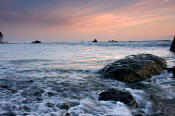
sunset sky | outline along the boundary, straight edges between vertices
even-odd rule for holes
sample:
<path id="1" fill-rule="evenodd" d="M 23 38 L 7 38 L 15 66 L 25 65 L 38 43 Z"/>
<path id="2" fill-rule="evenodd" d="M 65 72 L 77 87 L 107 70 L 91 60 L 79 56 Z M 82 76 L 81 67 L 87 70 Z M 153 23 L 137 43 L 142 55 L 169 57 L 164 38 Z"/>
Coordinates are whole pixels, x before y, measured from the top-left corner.
<path id="1" fill-rule="evenodd" d="M 175 35 L 175 0 L 0 0 L 0 31 L 4 33 L 4 40 L 11 42 L 30 42 L 37 39 L 45 42 L 74 41 L 89 41 L 95 38 L 100 41 L 117 40 L 139 40 L 172 39 L 171 37 Z"/>

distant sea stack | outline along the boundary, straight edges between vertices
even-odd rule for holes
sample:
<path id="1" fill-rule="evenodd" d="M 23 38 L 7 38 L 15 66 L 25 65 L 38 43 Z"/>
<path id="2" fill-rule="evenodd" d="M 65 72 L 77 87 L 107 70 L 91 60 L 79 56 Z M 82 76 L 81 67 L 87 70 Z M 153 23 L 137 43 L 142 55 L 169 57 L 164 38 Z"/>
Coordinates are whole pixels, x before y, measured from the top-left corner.
<path id="1" fill-rule="evenodd" d="M 31 42 L 33 43 L 41 43 L 41 41 L 37 40 L 35 41 Z"/>
<path id="2" fill-rule="evenodd" d="M 98 42 L 95 38 L 92 42 L 97 43 Z"/>
<path id="3" fill-rule="evenodd" d="M 175 52 L 175 36 L 174 39 L 171 45 L 170 50 L 171 52 Z"/>
<path id="4" fill-rule="evenodd" d="M 117 42 L 119 41 L 112 40 L 107 41 L 110 42 Z"/>
<path id="5" fill-rule="evenodd" d="M 4 43 L 3 40 L 3 35 L 1 31 L 0 33 L 0 43 Z"/>

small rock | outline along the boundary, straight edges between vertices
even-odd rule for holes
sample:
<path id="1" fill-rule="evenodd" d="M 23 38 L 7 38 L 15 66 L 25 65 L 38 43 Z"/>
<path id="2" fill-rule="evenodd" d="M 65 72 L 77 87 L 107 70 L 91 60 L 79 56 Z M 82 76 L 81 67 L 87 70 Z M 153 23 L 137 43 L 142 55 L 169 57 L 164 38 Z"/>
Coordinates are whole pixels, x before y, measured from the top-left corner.
<path id="1" fill-rule="evenodd" d="M 60 109 L 67 109 L 68 110 L 71 106 L 71 105 L 67 103 L 63 103 L 62 105 L 61 103 Z"/>
<path id="2" fill-rule="evenodd" d="M 135 99 L 130 93 L 130 92 L 124 90 L 112 89 L 114 88 L 110 89 L 109 89 L 105 91 L 100 93 L 99 96 L 99 100 L 107 101 L 108 100 L 114 101 L 118 101 L 122 102 L 127 105 L 130 106 L 137 107 L 137 104 Z"/>
<path id="3" fill-rule="evenodd" d="M 5 112 L 7 113 L 0 114 L 0 116 L 15 116 L 17 115 L 13 112 Z"/>
<path id="4" fill-rule="evenodd" d="M 70 113 L 66 113 L 65 116 L 70 116 Z"/>
<path id="5" fill-rule="evenodd" d="M 31 83 L 35 81 L 32 80 L 28 80 L 30 81 L 26 81 Z"/>
<path id="6" fill-rule="evenodd" d="M 25 111 L 30 112 L 31 110 L 28 106 L 24 105 L 23 108 Z"/>
<path id="7" fill-rule="evenodd" d="M 16 93 L 17 91 L 18 90 L 12 89 L 10 89 L 12 93 Z"/>
<path id="8" fill-rule="evenodd" d="M 0 87 L 7 89 L 10 87 L 7 85 L 3 85 Z"/>
<path id="9" fill-rule="evenodd" d="M 56 95 L 56 93 L 52 92 L 47 92 L 48 96 L 51 97 Z"/>
<path id="10" fill-rule="evenodd" d="M 48 107 L 54 107 L 54 104 L 53 104 L 49 102 L 46 104 Z"/>

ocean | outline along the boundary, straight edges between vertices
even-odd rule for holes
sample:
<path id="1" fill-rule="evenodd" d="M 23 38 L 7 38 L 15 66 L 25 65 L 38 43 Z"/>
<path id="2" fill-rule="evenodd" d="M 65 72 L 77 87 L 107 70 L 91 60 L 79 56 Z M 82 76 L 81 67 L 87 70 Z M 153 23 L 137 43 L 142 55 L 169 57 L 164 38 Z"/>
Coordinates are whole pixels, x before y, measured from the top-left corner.
<path id="1" fill-rule="evenodd" d="M 161 113 L 173 115 L 172 111 L 175 106 L 173 101 L 175 101 L 175 80 L 170 73 L 165 70 L 160 75 L 156 75 L 135 85 L 126 84 L 117 80 L 101 78 L 98 72 L 101 69 L 106 65 L 124 57 L 130 55 L 143 53 L 147 53 L 159 56 L 166 59 L 169 68 L 175 66 L 175 55 L 169 51 L 171 41 L 161 41 L 119 42 L 115 43 L 109 42 L 101 42 L 97 43 L 87 42 L 66 42 L 34 44 L 0 44 L 0 115 L 5 116 L 63 116 L 69 113 L 72 116 L 133 116 L 138 113 L 143 115 L 152 115 L 155 113 Z M 99 101 L 98 99 L 99 93 L 109 88 L 116 88 L 128 90 L 135 98 L 138 104 L 139 108 L 132 108 L 127 106 L 121 102 L 107 101 Z"/>

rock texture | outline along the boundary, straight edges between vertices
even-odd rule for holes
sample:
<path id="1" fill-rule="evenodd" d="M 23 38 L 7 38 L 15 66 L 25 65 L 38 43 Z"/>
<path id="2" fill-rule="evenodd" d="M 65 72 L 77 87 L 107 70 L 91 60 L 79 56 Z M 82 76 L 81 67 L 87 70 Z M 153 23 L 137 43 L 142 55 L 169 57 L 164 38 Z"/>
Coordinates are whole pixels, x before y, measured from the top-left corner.
<path id="1" fill-rule="evenodd" d="M 136 101 L 132 95 L 131 96 L 130 92 L 124 90 L 112 89 L 114 88 L 110 89 L 109 89 L 99 94 L 99 100 L 102 100 L 107 101 L 105 100 L 118 101 L 123 102 L 125 104 L 129 106 L 137 107 L 137 105 Z"/>
<path id="2" fill-rule="evenodd" d="M 167 65 L 166 61 L 164 59 L 154 55 L 148 54 L 141 54 L 137 55 L 132 55 L 128 56 L 123 59 L 115 61 L 115 62 L 105 66 L 102 70 L 99 71 L 102 77 L 108 78 L 112 78 L 117 80 L 129 83 L 132 82 L 136 82 L 141 81 L 151 76 L 151 75 L 155 75 L 160 74 L 165 68 L 166 70 Z"/>

